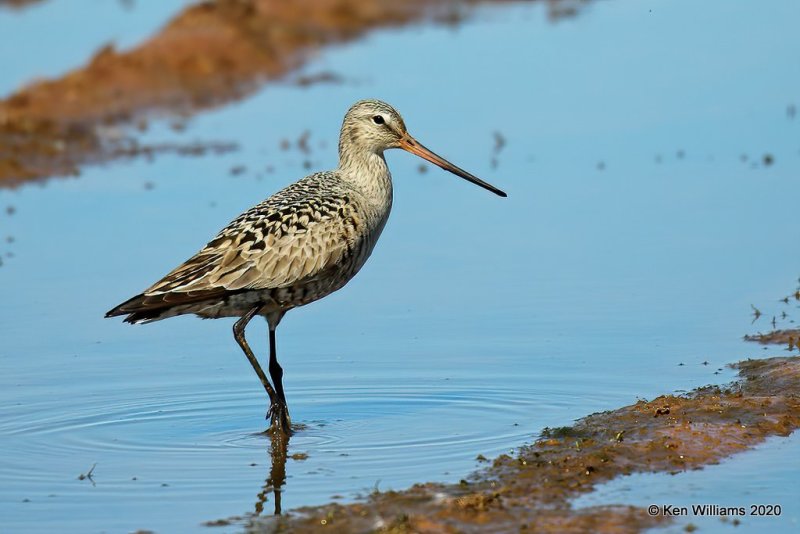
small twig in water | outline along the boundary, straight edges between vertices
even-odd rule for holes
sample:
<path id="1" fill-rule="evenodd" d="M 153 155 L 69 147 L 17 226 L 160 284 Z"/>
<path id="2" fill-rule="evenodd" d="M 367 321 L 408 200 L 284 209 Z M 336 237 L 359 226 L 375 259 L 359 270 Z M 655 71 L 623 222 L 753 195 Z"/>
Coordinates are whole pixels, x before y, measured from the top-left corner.
<path id="1" fill-rule="evenodd" d="M 87 479 L 91 481 L 94 486 L 95 482 L 93 478 L 93 471 L 95 470 L 97 463 L 94 463 L 87 473 L 81 473 L 78 478 L 79 480 L 83 480 Z"/>

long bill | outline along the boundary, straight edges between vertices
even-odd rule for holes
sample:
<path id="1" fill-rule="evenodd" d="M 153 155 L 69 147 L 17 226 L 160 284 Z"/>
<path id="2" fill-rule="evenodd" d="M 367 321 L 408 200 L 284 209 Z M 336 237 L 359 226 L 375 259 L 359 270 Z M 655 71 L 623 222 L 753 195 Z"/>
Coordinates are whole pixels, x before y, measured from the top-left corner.
<path id="1" fill-rule="evenodd" d="M 400 148 L 420 157 L 468 181 L 492 192 L 501 197 L 508 197 L 505 192 L 482 180 L 451 163 L 433 152 L 421 144 L 408 134 L 405 134 L 399 141 Z"/>

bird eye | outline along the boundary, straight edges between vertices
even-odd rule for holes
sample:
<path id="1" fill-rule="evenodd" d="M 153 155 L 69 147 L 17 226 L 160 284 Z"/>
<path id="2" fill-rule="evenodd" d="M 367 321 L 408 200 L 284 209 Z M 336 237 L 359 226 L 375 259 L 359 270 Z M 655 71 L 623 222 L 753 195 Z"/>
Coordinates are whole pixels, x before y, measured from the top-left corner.
<path id="1" fill-rule="evenodd" d="M 380 125 L 385 124 L 385 119 L 380 115 L 376 115 L 372 117 L 373 122 Z"/>

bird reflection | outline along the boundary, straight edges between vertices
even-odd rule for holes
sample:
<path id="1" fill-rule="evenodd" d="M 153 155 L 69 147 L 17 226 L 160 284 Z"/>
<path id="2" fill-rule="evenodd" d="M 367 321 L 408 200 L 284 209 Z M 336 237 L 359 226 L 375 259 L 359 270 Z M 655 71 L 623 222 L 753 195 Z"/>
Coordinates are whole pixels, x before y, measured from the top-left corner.
<path id="1" fill-rule="evenodd" d="M 274 510 L 274 515 L 281 515 L 281 492 L 286 480 L 286 465 L 289 437 L 286 433 L 278 431 L 268 432 L 271 440 L 270 448 L 271 466 L 268 478 L 265 481 L 262 491 L 258 493 L 255 508 L 255 516 L 261 515 L 270 494 L 273 494 Z"/>

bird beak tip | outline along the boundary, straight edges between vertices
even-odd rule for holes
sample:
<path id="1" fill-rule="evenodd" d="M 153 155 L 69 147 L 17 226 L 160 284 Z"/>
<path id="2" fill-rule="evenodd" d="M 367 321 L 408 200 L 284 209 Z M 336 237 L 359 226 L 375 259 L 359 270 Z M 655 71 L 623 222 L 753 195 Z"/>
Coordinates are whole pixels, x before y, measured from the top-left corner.
<path id="1" fill-rule="evenodd" d="M 507 197 L 506 193 L 489 184 L 458 167 L 426 148 L 415 139 L 406 133 L 399 141 L 399 148 L 424 159 L 438 166 L 443 169 L 469 181 L 492 192 L 501 197 Z"/>

